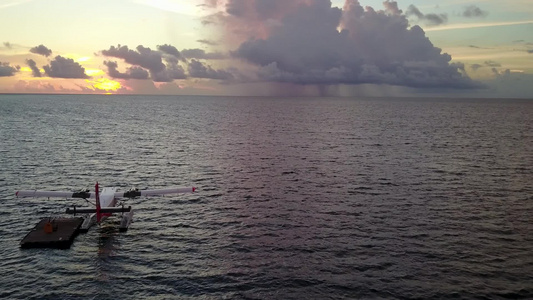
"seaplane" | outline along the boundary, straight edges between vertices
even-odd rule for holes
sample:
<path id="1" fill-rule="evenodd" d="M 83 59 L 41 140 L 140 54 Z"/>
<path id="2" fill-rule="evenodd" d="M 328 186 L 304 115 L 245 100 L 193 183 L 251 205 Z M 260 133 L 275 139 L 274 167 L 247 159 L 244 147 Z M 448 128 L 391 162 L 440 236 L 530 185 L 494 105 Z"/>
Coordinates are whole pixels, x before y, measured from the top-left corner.
<path id="1" fill-rule="evenodd" d="M 101 192 L 97 181 L 94 192 L 86 190 L 76 192 L 60 191 L 26 190 L 20 190 L 15 193 L 16 197 L 35 197 L 58 198 L 81 198 L 92 204 L 94 208 L 79 207 L 73 206 L 66 209 L 65 213 L 74 215 L 79 214 L 84 216 L 83 222 L 80 228 L 80 232 L 86 232 L 94 225 L 100 223 L 113 214 L 120 213 L 122 217 L 119 228 L 120 231 L 126 231 L 129 227 L 133 218 L 133 211 L 131 206 L 125 207 L 124 200 L 145 196 L 156 196 L 168 194 L 195 192 L 196 188 L 192 187 L 141 190 L 137 189 L 132 189 L 125 191 L 119 191 L 117 187 L 104 187 Z M 94 198 L 94 203 L 88 200 Z"/>

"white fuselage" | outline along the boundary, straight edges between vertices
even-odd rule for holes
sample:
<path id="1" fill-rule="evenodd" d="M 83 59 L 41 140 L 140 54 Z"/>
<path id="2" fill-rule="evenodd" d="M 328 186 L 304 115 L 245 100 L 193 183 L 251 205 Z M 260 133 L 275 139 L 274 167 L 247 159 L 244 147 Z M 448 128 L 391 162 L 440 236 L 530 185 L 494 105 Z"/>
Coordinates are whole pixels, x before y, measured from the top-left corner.
<path id="1" fill-rule="evenodd" d="M 115 197 L 115 193 L 117 189 L 116 187 L 105 187 L 100 193 L 99 197 L 100 199 L 100 205 L 102 208 L 111 207 L 115 207 L 117 202 Z"/>

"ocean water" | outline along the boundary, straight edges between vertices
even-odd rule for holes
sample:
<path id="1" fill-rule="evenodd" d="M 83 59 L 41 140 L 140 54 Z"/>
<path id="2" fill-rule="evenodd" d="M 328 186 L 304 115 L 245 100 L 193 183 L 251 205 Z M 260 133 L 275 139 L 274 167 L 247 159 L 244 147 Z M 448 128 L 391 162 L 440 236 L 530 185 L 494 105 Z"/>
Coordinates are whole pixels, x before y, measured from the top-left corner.
<path id="1" fill-rule="evenodd" d="M 533 299 L 533 100 L 298 98 L 190 97 L 182 96 L 0 95 L 0 271 L 0 299 Z M 16 189 L 76 190 L 93 187 L 97 180 L 101 186 L 160 188 L 171 186 L 197 186 L 197 193 L 127 200 L 136 212 L 128 233 L 118 233 L 115 218 L 77 237 L 70 250 L 39 249 L 19 250 L 19 242 L 41 218 L 61 214 L 67 206 L 84 204 L 82 200 L 15 198 Z"/>

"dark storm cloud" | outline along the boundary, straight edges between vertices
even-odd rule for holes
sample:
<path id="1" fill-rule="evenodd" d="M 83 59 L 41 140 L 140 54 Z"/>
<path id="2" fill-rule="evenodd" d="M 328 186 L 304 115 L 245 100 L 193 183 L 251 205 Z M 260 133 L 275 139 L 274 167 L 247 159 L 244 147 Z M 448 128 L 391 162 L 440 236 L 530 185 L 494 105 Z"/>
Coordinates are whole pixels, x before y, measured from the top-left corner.
<path id="1" fill-rule="evenodd" d="M 527 50 L 528 53 L 532 54 L 533 53 L 533 49 L 531 50 Z"/>
<path id="2" fill-rule="evenodd" d="M 202 49 L 185 49 L 181 51 L 182 55 L 188 59 L 222 59 L 227 57 L 223 54 L 218 52 L 207 53 Z"/>
<path id="3" fill-rule="evenodd" d="M 32 59 L 27 59 L 26 62 L 28 66 L 29 66 L 32 71 L 32 75 L 35 77 L 41 77 L 41 74 L 39 69 L 36 64 L 36 62 Z"/>
<path id="4" fill-rule="evenodd" d="M 14 76 L 15 73 L 19 71 L 20 67 L 21 66 L 11 66 L 9 62 L 3 62 L 5 63 L 0 62 L 0 77 L 5 77 Z"/>
<path id="5" fill-rule="evenodd" d="M 108 69 L 108 70 L 107 74 L 112 77 L 114 78 L 127 79 L 148 79 L 149 77 L 149 72 L 144 69 L 140 67 L 135 66 L 128 68 L 127 72 L 126 73 L 122 73 L 117 70 L 118 66 L 117 62 L 109 61 L 104 61 L 104 65 L 106 65 Z"/>
<path id="6" fill-rule="evenodd" d="M 50 63 L 50 65 L 43 66 L 44 71 L 49 77 L 60 78 L 89 78 L 85 73 L 85 69 L 78 63 L 72 59 L 63 57 L 58 55 Z"/>
<path id="7" fill-rule="evenodd" d="M 424 22 L 428 25 L 439 25 L 443 24 L 447 22 L 447 15 L 445 14 L 433 14 L 435 13 L 424 14 L 417 8 L 413 5 L 410 5 L 407 10 L 406 12 L 406 16 L 415 16 L 417 17 L 419 21 L 423 21 Z"/>
<path id="8" fill-rule="evenodd" d="M 234 78 L 232 74 L 227 71 L 223 70 L 214 70 L 211 66 L 207 66 L 197 60 L 192 59 L 188 66 L 188 72 L 191 77 L 202 78 L 212 79 L 227 80 Z"/>
<path id="9" fill-rule="evenodd" d="M 248 26 L 250 32 L 266 32 L 267 36 L 263 38 L 250 37 L 239 45 L 232 55 L 258 67 L 258 80 L 302 84 L 386 84 L 416 87 L 471 88 L 480 86 L 464 74 L 464 65 L 450 63 L 451 57 L 433 45 L 419 26 L 410 27 L 405 15 L 401 15 L 395 1 L 385 1 L 385 10 L 377 11 L 370 7 L 363 8 L 357 0 L 348 0 L 342 10 L 332 6 L 329 1 L 314 0 L 302 1 L 295 0 L 286 2 L 289 7 L 297 5 L 298 9 L 286 11 L 271 23 L 277 25 L 265 28 L 263 22 L 257 22 L 265 13 L 257 1 L 249 1 L 245 6 L 237 8 L 239 1 L 229 0 L 227 6 L 232 8 L 232 17 L 228 19 L 218 19 L 227 29 L 234 29 L 236 24 L 242 27 Z M 433 19 L 411 8 L 413 14 L 427 20 Z M 267 14 L 276 15 L 271 8 Z"/>
<path id="10" fill-rule="evenodd" d="M 31 48 L 30 51 L 32 53 L 42 55 L 46 57 L 50 56 L 52 54 L 52 50 L 49 49 L 45 46 L 41 44 L 41 45 Z"/>
<path id="11" fill-rule="evenodd" d="M 463 17 L 469 18 L 486 17 L 488 14 L 489 13 L 485 11 L 474 5 L 471 5 L 466 7 L 462 14 Z"/>

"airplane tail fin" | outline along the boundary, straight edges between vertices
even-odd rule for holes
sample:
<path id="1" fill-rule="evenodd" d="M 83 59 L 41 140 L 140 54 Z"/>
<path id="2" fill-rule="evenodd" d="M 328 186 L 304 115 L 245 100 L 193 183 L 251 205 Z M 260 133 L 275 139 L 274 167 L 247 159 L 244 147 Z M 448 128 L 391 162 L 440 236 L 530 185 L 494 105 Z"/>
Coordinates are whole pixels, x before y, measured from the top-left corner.
<path id="1" fill-rule="evenodd" d="M 96 212 L 97 222 L 100 223 L 102 217 L 100 201 L 99 194 L 99 189 L 98 182 L 96 182 L 95 189 L 96 207 Z"/>

